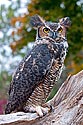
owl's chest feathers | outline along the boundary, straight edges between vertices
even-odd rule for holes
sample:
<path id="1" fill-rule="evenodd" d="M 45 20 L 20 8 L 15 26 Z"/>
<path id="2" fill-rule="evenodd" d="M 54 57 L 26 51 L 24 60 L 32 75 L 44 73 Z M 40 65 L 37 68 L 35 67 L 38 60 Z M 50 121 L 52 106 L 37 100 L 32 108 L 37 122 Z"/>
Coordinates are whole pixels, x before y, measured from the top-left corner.
<path id="1" fill-rule="evenodd" d="M 64 47 L 64 44 L 57 44 L 53 43 L 55 44 L 48 44 L 48 46 L 50 53 L 52 53 L 53 58 L 54 62 L 59 62 L 60 63 L 61 61 L 61 65 L 63 63 L 66 55 L 66 51 L 67 49 L 68 48 Z"/>
<path id="2" fill-rule="evenodd" d="M 48 48 L 49 52 L 52 56 L 51 59 L 52 57 L 51 61 L 52 59 L 51 63 L 51 67 L 49 71 L 49 74 L 48 77 L 49 75 L 52 76 L 56 78 L 57 77 L 55 76 L 60 77 L 62 70 L 64 62 L 65 56 L 66 56 L 66 52 L 68 47 L 67 41 L 62 41 L 58 43 L 53 41 L 50 39 L 51 40 L 47 39 L 45 39 L 37 41 L 36 45 L 40 44 L 44 45 L 44 43 L 47 47 L 45 48 Z"/>
<path id="3" fill-rule="evenodd" d="M 63 45 L 65 44 L 58 44 L 52 43 L 54 44 L 50 43 L 52 44 L 48 44 L 48 47 L 51 54 L 52 52 L 52 58 L 51 67 L 48 73 L 47 74 L 45 81 L 46 85 L 47 84 L 49 83 L 52 88 L 55 83 L 59 78 L 62 72 L 63 67 L 64 63 L 64 61 L 66 54 L 66 52 L 67 48 Z"/>
<path id="4" fill-rule="evenodd" d="M 52 65 L 54 69 L 57 70 L 59 67 L 60 69 L 62 65 L 63 65 L 66 54 L 67 49 L 62 42 L 61 44 L 59 43 L 60 44 L 54 43 L 50 43 L 49 45 L 48 43 L 48 47 L 51 54 L 52 52 Z M 54 67 L 55 67 L 56 68 L 54 68 Z"/>

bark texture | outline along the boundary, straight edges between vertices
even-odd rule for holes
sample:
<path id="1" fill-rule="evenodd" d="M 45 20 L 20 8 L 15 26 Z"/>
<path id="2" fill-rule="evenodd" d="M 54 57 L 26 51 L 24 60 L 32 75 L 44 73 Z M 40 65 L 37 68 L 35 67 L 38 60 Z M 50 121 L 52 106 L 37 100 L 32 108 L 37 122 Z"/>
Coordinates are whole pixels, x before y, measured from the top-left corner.
<path id="1" fill-rule="evenodd" d="M 52 104 L 50 105 L 54 106 L 54 111 L 51 112 L 41 118 L 35 113 L 24 113 L 22 112 L 14 113 L 6 115 L 0 115 L 0 125 L 31 125 L 83 125 L 83 70 L 78 73 L 78 74 L 71 76 L 69 76 L 65 82 L 64 82 L 60 88 L 57 93 L 52 100 L 51 100 L 46 104 Z"/>

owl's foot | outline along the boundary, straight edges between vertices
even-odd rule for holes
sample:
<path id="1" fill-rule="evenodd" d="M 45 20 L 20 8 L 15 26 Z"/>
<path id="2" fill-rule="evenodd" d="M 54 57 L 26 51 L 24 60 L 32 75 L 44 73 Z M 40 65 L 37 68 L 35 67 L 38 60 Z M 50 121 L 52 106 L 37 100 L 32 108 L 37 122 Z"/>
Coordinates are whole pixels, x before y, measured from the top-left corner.
<path id="1" fill-rule="evenodd" d="M 24 109 L 24 112 L 31 112 L 31 113 L 35 112 L 41 117 L 47 114 L 50 110 L 50 108 L 46 107 L 45 108 L 41 106 L 33 106 L 35 107 L 32 106 L 28 107 L 27 105 Z"/>
<path id="2" fill-rule="evenodd" d="M 48 107 L 50 110 L 50 112 L 54 112 L 54 107 L 51 103 L 50 105 L 50 101 L 49 101 L 45 103 L 44 102 L 43 107 Z"/>
<path id="3" fill-rule="evenodd" d="M 36 108 L 35 108 L 38 115 L 41 117 L 47 114 L 50 110 L 48 107 L 45 107 L 45 108 L 41 106 L 36 106 Z"/>

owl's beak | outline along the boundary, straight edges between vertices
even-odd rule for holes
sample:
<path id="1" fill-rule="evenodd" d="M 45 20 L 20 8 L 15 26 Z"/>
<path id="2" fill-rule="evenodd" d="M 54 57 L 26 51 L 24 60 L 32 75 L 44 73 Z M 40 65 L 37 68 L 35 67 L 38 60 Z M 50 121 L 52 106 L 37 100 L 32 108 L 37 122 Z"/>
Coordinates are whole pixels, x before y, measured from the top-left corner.
<path id="1" fill-rule="evenodd" d="M 51 38 L 55 39 L 57 37 L 56 32 L 52 32 L 51 34 Z"/>
<path id="2" fill-rule="evenodd" d="M 50 32 L 50 37 L 54 39 L 57 37 L 56 32 Z"/>

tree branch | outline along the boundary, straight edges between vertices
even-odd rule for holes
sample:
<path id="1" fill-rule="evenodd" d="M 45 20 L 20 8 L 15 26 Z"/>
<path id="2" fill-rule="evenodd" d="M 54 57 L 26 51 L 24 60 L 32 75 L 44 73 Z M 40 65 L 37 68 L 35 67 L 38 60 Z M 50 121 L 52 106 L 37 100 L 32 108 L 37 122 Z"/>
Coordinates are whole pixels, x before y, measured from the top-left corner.
<path id="1" fill-rule="evenodd" d="M 69 76 L 65 82 L 62 85 L 53 99 L 46 103 L 48 104 L 52 104 L 50 105 L 54 106 L 54 111 L 49 113 L 48 114 L 41 118 L 35 113 L 24 113 L 22 112 L 14 113 L 6 115 L 0 115 L 0 125 L 2 124 L 7 125 L 7 124 L 10 125 L 83 125 L 83 71 L 82 71 L 77 74 L 72 76 Z"/>

